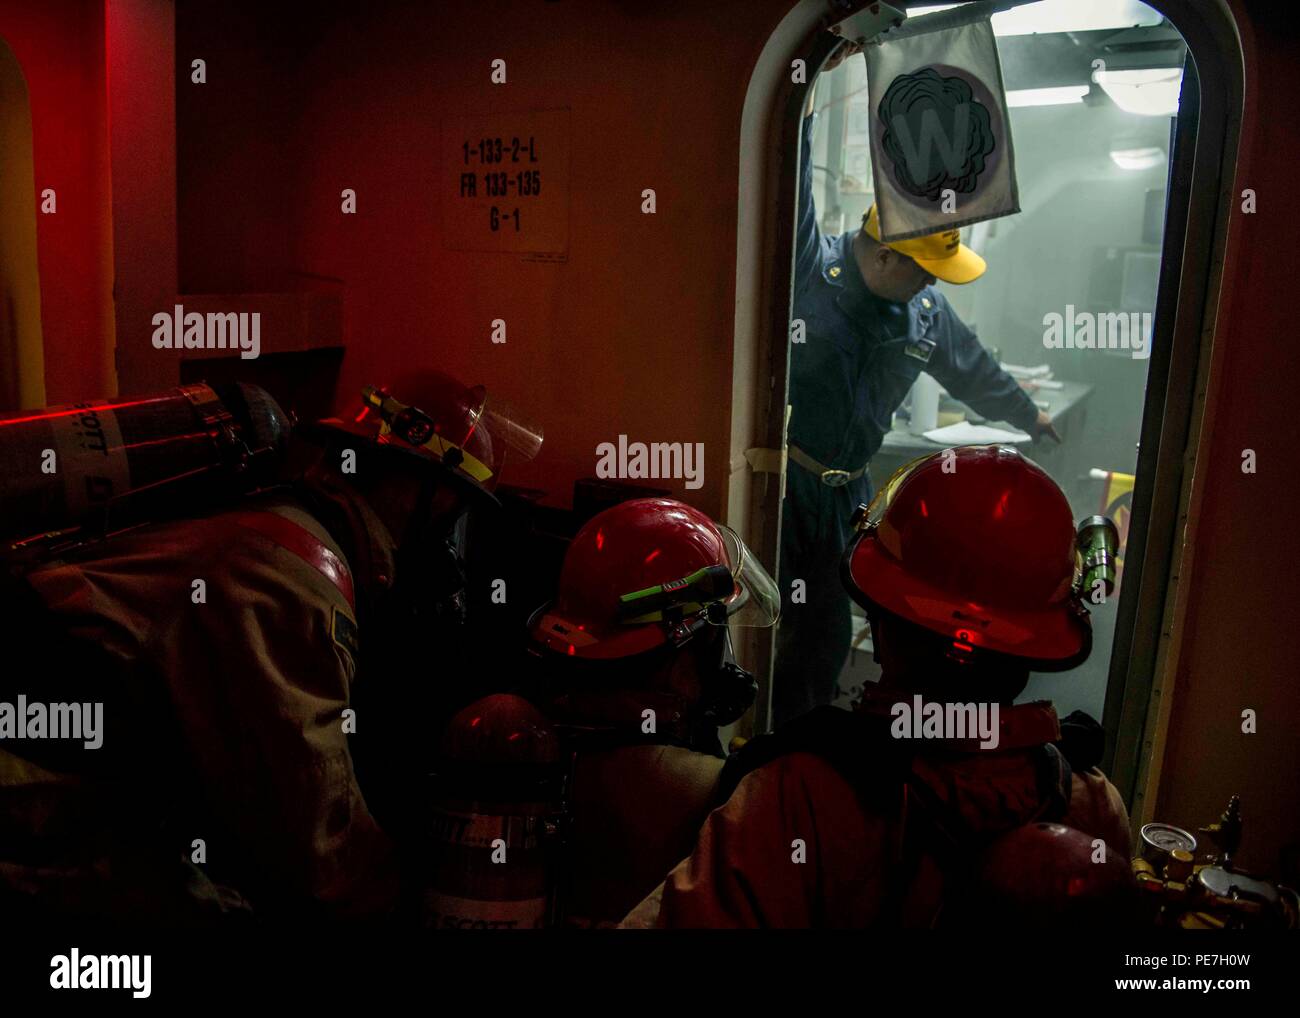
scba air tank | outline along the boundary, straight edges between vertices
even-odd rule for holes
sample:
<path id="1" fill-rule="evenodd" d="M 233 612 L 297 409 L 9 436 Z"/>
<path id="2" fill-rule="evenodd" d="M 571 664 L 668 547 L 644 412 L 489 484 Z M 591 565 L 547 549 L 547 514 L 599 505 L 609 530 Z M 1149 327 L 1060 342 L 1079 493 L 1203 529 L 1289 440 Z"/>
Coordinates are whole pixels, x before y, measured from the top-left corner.
<path id="1" fill-rule="evenodd" d="M 186 385 L 163 393 L 0 414 L 0 540 L 6 549 L 51 535 L 83 530 L 105 532 L 222 495 L 236 495 L 274 482 L 285 450 L 291 423 L 274 399 L 257 385 L 238 383 L 213 388 L 205 384 Z"/>

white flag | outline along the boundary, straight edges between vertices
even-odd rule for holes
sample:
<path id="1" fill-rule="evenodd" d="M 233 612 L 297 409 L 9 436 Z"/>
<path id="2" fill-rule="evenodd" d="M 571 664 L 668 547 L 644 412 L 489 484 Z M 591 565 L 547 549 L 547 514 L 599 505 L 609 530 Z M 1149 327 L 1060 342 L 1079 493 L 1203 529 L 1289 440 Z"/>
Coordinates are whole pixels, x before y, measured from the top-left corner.
<path id="1" fill-rule="evenodd" d="M 977 4 L 911 21 L 885 33 L 863 49 L 867 64 L 873 170 L 882 241 L 894 241 L 917 237 L 1019 212 L 1013 149 L 996 40 L 990 22 L 991 4 Z M 934 29 L 920 24 L 933 18 Z"/>

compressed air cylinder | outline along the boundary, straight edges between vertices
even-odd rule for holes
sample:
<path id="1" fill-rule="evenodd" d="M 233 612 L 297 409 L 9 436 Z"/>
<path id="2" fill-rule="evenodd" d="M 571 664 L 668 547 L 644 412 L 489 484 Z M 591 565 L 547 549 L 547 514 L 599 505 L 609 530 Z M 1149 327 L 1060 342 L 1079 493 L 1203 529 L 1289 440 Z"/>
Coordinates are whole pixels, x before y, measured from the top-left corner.
<path id="1" fill-rule="evenodd" d="M 162 393 L 0 414 L 0 541 L 8 543 L 43 534 L 90 525 L 126 525 L 159 508 L 161 503 L 217 489 L 234 493 L 271 482 L 282 460 L 290 428 L 288 418 L 272 397 L 258 386 L 238 383 L 215 389 L 204 384 L 187 385 Z"/>
<path id="2" fill-rule="evenodd" d="M 427 867 L 420 922 L 428 929 L 538 929 L 554 924 L 559 906 L 559 847 L 562 840 L 565 757 L 551 723 L 529 702 L 509 694 L 495 694 L 467 706 L 452 719 L 443 738 L 437 766 L 431 778 Z"/>

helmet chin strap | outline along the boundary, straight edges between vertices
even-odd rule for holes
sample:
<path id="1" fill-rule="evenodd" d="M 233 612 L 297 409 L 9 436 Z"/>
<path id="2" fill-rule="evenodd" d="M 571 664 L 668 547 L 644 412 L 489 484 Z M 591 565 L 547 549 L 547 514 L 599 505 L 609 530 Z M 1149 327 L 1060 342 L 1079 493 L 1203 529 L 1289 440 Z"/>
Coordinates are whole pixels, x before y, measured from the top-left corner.
<path id="1" fill-rule="evenodd" d="M 740 719 L 752 707 L 757 695 L 758 685 L 754 675 L 741 667 L 734 658 L 729 629 L 724 627 L 719 642 L 719 656 L 714 672 L 705 679 L 705 690 L 702 705 L 703 716 L 720 729 Z"/>
<path id="2" fill-rule="evenodd" d="M 464 614 L 464 578 L 456 552 L 445 534 L 435 531 L 431 515 L 435 497 L 440 486 L 439 479 L 431 469 L 421 472 L 420 485 L 413 510 L 403 529 L 396 556 L 396 582 L 389 592 L 389 603 L 410 617 L 428 619 L 430 623 L 460 623 Z"/>
<path id="3" fill-rule="evenodd" d="M 405 526 L 398 551 L 422 546 L 428 539 L 427 532 L 431 524 L 430 518 L 437 482 L 432 470 L 420 470 L 420 484 L 414 509 Z"/>

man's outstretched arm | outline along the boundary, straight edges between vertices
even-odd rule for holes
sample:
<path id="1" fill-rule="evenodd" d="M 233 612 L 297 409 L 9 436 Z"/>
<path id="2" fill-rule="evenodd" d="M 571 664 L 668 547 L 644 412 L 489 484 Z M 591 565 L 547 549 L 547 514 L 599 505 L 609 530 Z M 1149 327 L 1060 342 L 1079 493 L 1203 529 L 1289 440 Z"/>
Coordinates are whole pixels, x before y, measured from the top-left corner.
<path id="1" fill-rule="evenodd" d="M 941 346 L 941 353 L 927 370 L 956 398 L 967 404 L 987 419 L 1008 421 L 1036 439 L 1045 434 L 1060 441 L 1047 415 L 1041 411 L 1015 380 L 1001 368 L 968 327 L 945 305 L 948 313 L 940 327 L 948 330 L 948 344 Z"/>
<path id="2" fill-rule="evenodd" d="M 800 172 L 796 228 L 794 292 L 797 296 L 821 268 L 822 235 L 818 222 L 812 191 L 813 170 L 811 150 L 812 134 L 816 120 L 815 110 L 815 91 L 818 80 L 814 79 L 810 86 L 801 129 Z M 822 69 L 822 73 L 832 70 L 848 57 L 862 51 L 856 44 L 845 43 L 828 58 Z"/>
<path id="3" fill-rule="evenodd" d="M 811 140 L 816 118 L 812 111 L 814 89 L 810 89 L 806 115 L 801 126 L 800 173 L 796 227 L 794 291 L 797 295 L 804 289 L 818 268 L 822 237 L 817 221 L 816 211 L 812 193 L 812 177 Z"/>

